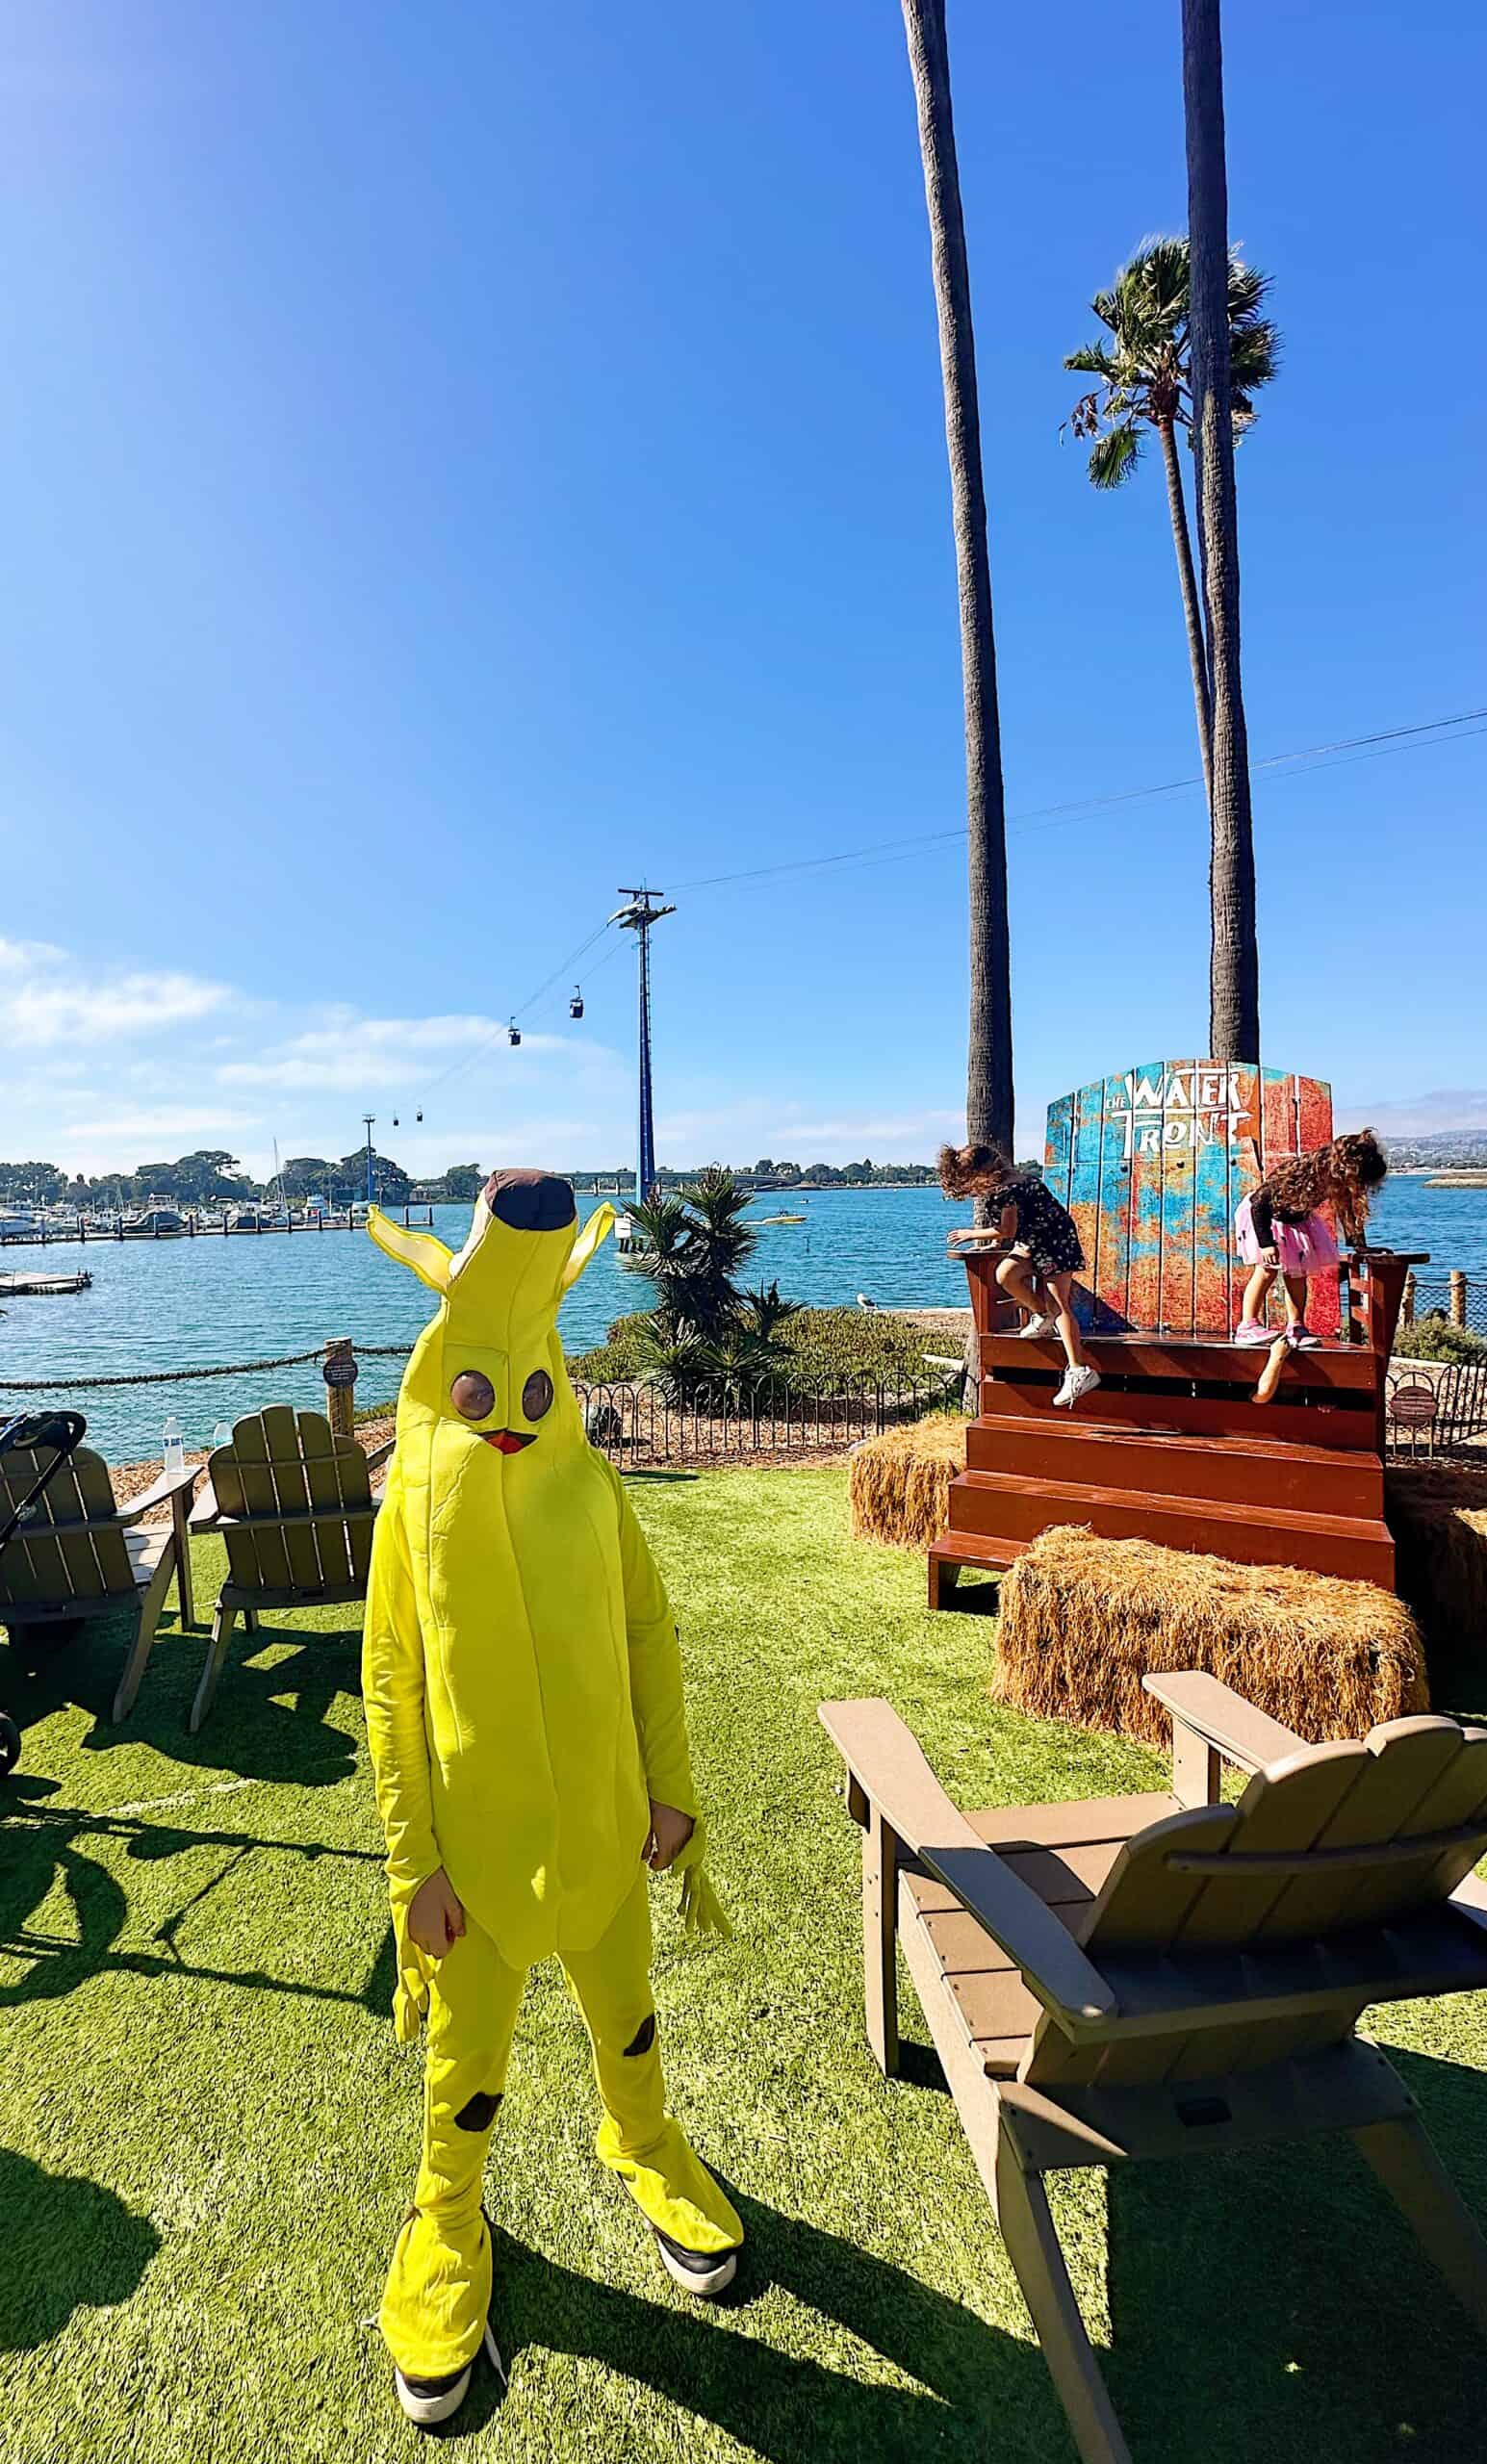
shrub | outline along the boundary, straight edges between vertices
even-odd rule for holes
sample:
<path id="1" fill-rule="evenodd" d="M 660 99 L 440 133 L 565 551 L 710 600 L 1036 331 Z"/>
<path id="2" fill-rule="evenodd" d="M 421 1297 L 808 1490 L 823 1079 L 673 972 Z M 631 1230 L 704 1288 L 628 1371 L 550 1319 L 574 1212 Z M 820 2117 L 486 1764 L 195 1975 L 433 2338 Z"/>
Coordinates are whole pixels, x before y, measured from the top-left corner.
<path id="1" fill-rule="evenodd" d="M 1487 1364 L 1487 1339 L 1472 1330 L 1452 1324 L 1441 1311 L 1434 1311 L 1397 1331 L 1394 1349 L 1402 1357 L 1471 1366 Z"/>
<path id="2" fill-rule="evenodd" d="M 783 1359 L 774 1373 L 805 1392 L 827 1397 L 877 1383 L 891 1387 L 936 1382 L 941 1373 L 926 1367 L 924 1332 L 912 1321 L 849 1308 L 801 1308 L 775 1330 Z M 612 1322 L 605 1342 L 571 1361 L 570 1370 L 580 1381 L 593 1384 L 629 1379 L 644 1374 L 650 1365 L 642 1314 L 630 1314 Z"/>

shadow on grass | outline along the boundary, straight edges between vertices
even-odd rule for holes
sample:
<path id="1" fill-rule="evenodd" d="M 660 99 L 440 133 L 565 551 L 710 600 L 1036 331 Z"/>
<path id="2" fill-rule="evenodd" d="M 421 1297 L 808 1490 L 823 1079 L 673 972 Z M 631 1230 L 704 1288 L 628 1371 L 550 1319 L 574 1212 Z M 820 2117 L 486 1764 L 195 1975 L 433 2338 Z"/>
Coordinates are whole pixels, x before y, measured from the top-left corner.
<path id="1" fill-rule="evenodd" d="M 1406 2454 L 1420 2464 L 1459 2464 L 1487 2451 L 1481 2425 L 1487 2343 L 1344 2133 L 1178 2164 L 1128 2166 L 1109 2176 L 1107 2270 L 1113 2348 L 1097 2354 L 1122 2426 L 1141 2464 L 1250 2464 L 1260 2456 L 1271 2464 L 1382 2464 Z M 1407 2085 L 1441 2158 L 1473 2213 L 1487 2230 L 1487 2081 L 1477 2069 L 1388 2046 L 1388 2058 Z M 906 2038 L 899 2047 L 904 2084 L 950 2094 L 934 2047 Z M 996 2225 L 987 2205 L 987 2233 L 1000 2255 Z"/>
<path id="2" fill-rule="evenodd" d="M 718 2304 L 692 2304 L 663 2290 L 654 2301 L 601 2284 L 494 2231 L 494 2323 L 513 2387 L 504 2399 L 491 2370 L 480 2365 L 468 2401 L 443 2438 L 456 2448 L 481 2430 L 502 2404 L 525 2400 L 521 2356 L 528 2347 L 590 2359 L 726 2431 L 750 2452 L 784 2464 L 827 2457 L 856 2464 L 921 2464 L 925 2454 L 983 2459 L 994 2451 L 1024 2464 L 1064 2464 L 1071 2452 L 1038 2348 L 1013 2338 L 852 2243 L 742 2196 L 732 2190 L 749 2237 L 736 2290 Z M 909 2384 L 876 2383 L 746 2331 L 747 2313 L 774 2288 L 881 2355 Z"/>
<path id="3" fill-rule="evenodd" d="M 262 1969 L 217 1969 L 181 1956 L 176 1938 L 189 1917 L 254 1854 L 285 1856 L 306 1864 L 326 1858 L 381 1870 L 382 1860 L 375 1851 L 275 1838 L 226 1828 L 188 1828 L 119 1813 L 90 1814 L 50 1803 L 58 1784 L 20 1773 L 0 1789 L 0 1953 L 25 1966 L 22 1977 L 0 1986 L 0 2005 L 62 1997 L 100 1972 L 204 1978 L 242 1988 L 347 2003 L 383 2015 L 391 2010 L 395 1966 L 390 1926 L 376 1963 L 361 1993 L 274 1977 Z M 121 1840 L 130 1861 L 150 1863 L 209 1848 L 225 1852 L 216 1871 L 183 1899 L 138 1948 L 117 1948 L 131 1913 L 129 1895 L 113 1872 L 88 1852 L 90 1841 Z M 71 1906 L 70 1932 L 40 1931 L 33 1920 L 59 1882 Z"/>
<path id="4" fill-rule="evenodd" d="M 1110 2178 L 1109 2280 L 1115 2348 L 1105 2364 L 1112 2396 L 1136 2454 L 1143 2459 L 1330 2459 L 1374 2464 L 1407 2455 L 1421 2464 L 1457 2464 L 1483 2452 L 1482 2398 L 1487 2344 L 1363 2161 L 1342 2133 L 1182 2164 L 1129 2167 Z M 1479 2220 L 1487 2209 L 1487 2083 L 1478 2071 L 1389 2047 L 1389 2058 L 1403 2077 L 1452 2179 Z"/>
<path id="5" fill-rule="evenodd" d="M 145 1742 L 188 1771 L 203 1768 L 299 1785 L 334 1785 L 355 1767 L 355 1739 L 329 1718 L 333 1703 L 359 1684 L 360 1625 L 339 1630 L 313 1629 L 266 1619 L 255 1635 L 237 1630 L 212 1711 L 200 1734 L 189 1735 L 185 1724 L 209 1641 L 205 1630 L 182 1630 L 173 1619 L 162 1621 L 135 1707 L 123 1724 L 112 1724 L 112 1704 L 132 1630 L 127 1618 L 91 1620 L 75 1639 L 48 1646 L 33 1629 L 0 1657 L 0 1699 L 25 1732 L 70 1704 L 90 1714 L 95 1724 L 84 1741 L 85 1751 L 101 1754 Z"/>
<path id="6" fill-rule="evenodd" d="M 15 2152 L 0 2147 L 0 2216 L 4 2220 L 5 2261 L 0 2270 L 0 2350 L 14 2352 L 34 2350 L 57 2337 L 78 2307 L 108 2308 L 133 2294 L 160 2245 L 160 2237 L 147 2220 L 131 2212 L 115 2194 L 84 2178 L 49 2172 Z"/>

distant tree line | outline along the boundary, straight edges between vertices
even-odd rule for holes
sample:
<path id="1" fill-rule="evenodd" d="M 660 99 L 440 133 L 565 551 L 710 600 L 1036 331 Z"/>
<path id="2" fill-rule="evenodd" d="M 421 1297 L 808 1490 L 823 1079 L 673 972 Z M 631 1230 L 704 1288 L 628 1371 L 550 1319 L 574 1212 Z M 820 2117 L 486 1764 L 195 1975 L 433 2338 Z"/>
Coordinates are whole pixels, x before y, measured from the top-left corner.
<path id="1" fill-rule="evenodd" d="M 76 1206 L 79 1210 L 126 1208 L 156 1197 L 187 1209 L 236 1204 L 271 1197 L 300 1205 L 315 1196 L 339 1209 L 367 1194 L 367 1150 L 363 1147 L 338 1159 L 308 1155 L 290 1158 L 269 1181 L 256 1181 L 227 1149 L 200 1149 L 179 1158 L 141 1163 L 133 1171 L 73 1176 L 48 1161 L 0 1163 L 0 1201 L 11 1206 Z M 707 1170 L 727 1170 L 744 1184 L 781 1189 L 934 1185 L 936 1175 L 933 1165 L 878 1163 L 866 1158 L 838 1167 L 822 1161 L 806 1164 L 764 1157 L 750 1167 L 660 1168 L 657 1186 L 670 1192 L 689 1186 Z M 477 1162 L 455 1164 L 436 1177 L 413 1175 L 392 1157 L 373 1149 L 372 1171 L 376 1197 L 385 1204 L 472 1202 L 488 1173 Z M 579 1193 L 618 1192 L 627 1197 L 633 1189 L 634 1166 L 623 1163 L 612 1168 L 572 1171 L 569 1176 Z"/>

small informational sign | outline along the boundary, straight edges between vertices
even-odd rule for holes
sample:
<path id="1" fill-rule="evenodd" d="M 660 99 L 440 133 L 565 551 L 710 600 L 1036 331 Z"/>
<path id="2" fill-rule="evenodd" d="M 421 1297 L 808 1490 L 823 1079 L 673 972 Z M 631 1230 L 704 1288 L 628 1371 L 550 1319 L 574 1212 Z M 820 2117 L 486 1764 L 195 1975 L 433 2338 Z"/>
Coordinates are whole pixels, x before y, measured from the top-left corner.
<path id="1" fill-rule="evenodd" d="M 1044 1177 L 1076 1220 L 1088 1266 L 1078 1308 L 1085 1323 L 1102 1331 L 1151 1330 L 1227 1337 L 1238 1322 L 1245 1272 L 1238 1259 L 1233 1219 L 1241 1202 L 1281 1158 L 1310 1151 L 1332 1137 L 1332 1095 L 1326 1083 L 1250 1064 L 1183 1059 L 1141 1065 L 1093 1082 L 1048 1107 Z M 1309 1299 L 1308 1320 L 1319 1333 L 1335 1333 L 1341 1315 L 1336 1279 L 1320 1278 Z"/>
<path id="2" fill-rule="evenodd" d="M 347 1389 L 354 1387 L 359 1372 L 359 1365 L 353 1354 L 336 1354 L 326 1358 L 322 1366 L 323 1382 L 329 1389 Z"/>

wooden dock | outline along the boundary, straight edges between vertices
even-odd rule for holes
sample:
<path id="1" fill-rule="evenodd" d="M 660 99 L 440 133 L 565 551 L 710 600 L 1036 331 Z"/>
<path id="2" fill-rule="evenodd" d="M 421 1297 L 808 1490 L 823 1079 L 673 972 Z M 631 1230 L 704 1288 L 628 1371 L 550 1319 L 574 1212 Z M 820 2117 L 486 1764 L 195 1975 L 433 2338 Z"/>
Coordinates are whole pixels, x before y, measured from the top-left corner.
<path id="1" fill-rule="evenodd" d="M 76 1293 L 91 1288 L 92 1275 L 86 1271 L 70 1274 L 29 1273 L 20 1271 L 0 1272 L 0 1297 Z"/>

